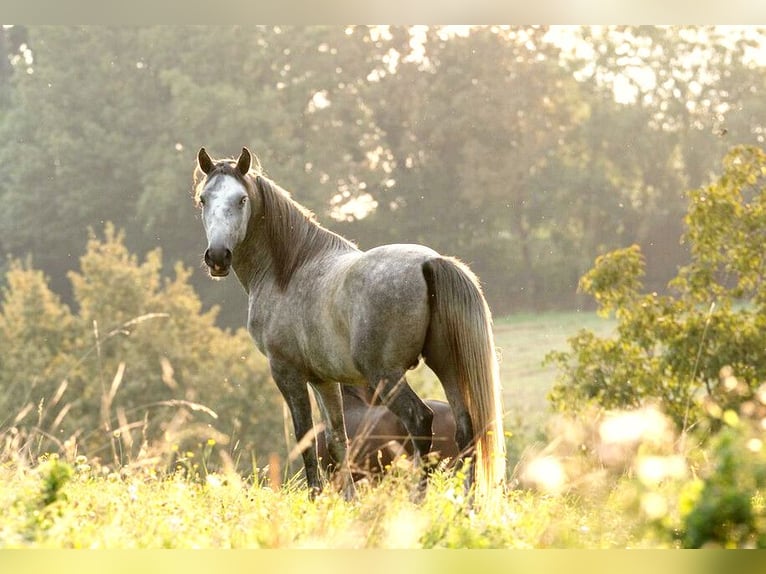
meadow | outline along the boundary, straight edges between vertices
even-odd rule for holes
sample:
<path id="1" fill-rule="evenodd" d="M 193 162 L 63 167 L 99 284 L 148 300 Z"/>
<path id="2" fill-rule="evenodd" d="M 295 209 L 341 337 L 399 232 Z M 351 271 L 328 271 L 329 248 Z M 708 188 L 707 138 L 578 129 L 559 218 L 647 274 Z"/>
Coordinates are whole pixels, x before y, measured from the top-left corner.
<path id="1" fill-rule="evenodd" d="M 278 468 L 264 468 L 257 478 L 240 475 L 236 469 L 208 473 L 205 459 L 169 472 L 138 460 L 128 467 L 114 468 L 72 453 L 70 457 L 42 453 L 36 462 L 25 461 L 12 451 L 12 437 L 7 435 L 0 468 L 0 508 L 6 509 L 0 527 L 0 546 L 51 548 L 578 548 L 618 548 L 663 546 L 668 543 L 655 537 L 652 522 L 636 510 L 644 493 L 626 470 L 609 473 L 602 468 L 578 466 L 576 471 L 551 455 L 567 437 L 551 435 L 551 415 L 545 397 L 557 373 L 541 364 L 548 351 L 566 348 L 566 339 L 582 326 L 606 334 L 613 324 L 590 313 L 546 313 L 502 318 L 496 321 L 496 343 L 502 355 L 501 376 L 504 382 L 510 462 L 508 488 L 500 501 L 491 508 L 472 507 L 464 496 L 461 473 L 443 469 L 434 473 L 424 500 L 414 503 L 416 476 L 408 460 L 396 466 L 379 485 L 360 484 L 357 500 L 346 502 L 329 487 L 314 503 L 308 500 L 299 473 L 280 476 Z M 413 379 L 422 392 L 438 396 L 428 373 L 418 373 Z M 554 427 L 554 432 L 568 434 L 574 427 Z"/>

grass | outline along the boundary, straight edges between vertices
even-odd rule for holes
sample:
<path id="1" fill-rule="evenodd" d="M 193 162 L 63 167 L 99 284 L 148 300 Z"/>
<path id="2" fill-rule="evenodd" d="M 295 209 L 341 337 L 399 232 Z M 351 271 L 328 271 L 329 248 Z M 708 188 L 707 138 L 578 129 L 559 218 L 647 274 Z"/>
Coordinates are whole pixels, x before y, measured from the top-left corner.
<path id="1" fill-rule="evenodd" d="M 549 414 L 546 396 L 555 381 L 556 375 L 555 367 L 542 365 L 546 355 L 552 351 L 558 351 L 567 349 L 567 339 L 584 327 L 603 337 L 615 327 L 612 321 L 603 319 L 590 312 L 552 312 L 533 315 L 527 314 L 502 318 L 495 323 L 496 344 L 501 350 L 500 375 L 504 390 L 504 404 L 510 415 L 508 422 L 512 430 L 514 423 L 528 430 L 541 427 Z"/>
<path id="2" fill-rule="evenodd" d="M 101 474 L 99 470 L 57 461 L 55 465 L 74 469 L 69 480 L 60 486 L 53 500 L 44 501 L 41 493 L 51 471 L 51 460 L 37 467 L 18 470 L 4 466 L 0 471 L 0 503 L 5 510 L 0 532 L 3 547 L 78 548 L 536 548 L 558 547 L 575 548 L 623 547 L 631 542 L 631 528 L 615 505 L 591 504 L 574 497 L 542 495 L 528 490 L 512 490 L 495 510 L 485 513 L 470 511 L 462 497 L 459 479 L 447 473 L 436 474 L 423 502 L 416 504 L 410 501 L 413 485 L 411 473 L 392 474 L 380 486 L 363 488 L 357 500 L 349 503 L 330 490 L 311 503 L 297 480 L 279 489 L 243 482 L 238 476 L 214 474 L 191 478 L 179 473 L 164 475 L 149 472 L 133 475 Z"/>
<path id="3" fill-rule="evenodd" d="M 650 523 L 636 510 L 641 493 L 632 477 L 622 471 L 605 471 L 575 453 L 558 452 L 544 444 L 536 472 L 560 474 L 564 479 L 549 489 L 546 477 L 535 477 L 533 472 L 518 467 L 504 497 L 492 509 L 473 509 L 464 498 L 461 475 L 438 470 L 432 477 L 424 501 L 412 503 L 416 476 L 406 464 L 396 468 L 377 486 L 360 484 L 358 497 L 349 503 L 329 488 L 315 502 L 310 502 L 298 474 L 280 485 L 280 470 L 264 469 L 256 479 L 241 476 L 233 470 L 208 473 L 205 461 L 171 472 L 137 459 L 130 467 L 114 468 L 76 454 L 75 450 L 59 455 L 43 455 L 36 462 L 21 458 L 14 450 L 13 437 L 7 434 L 4 450 L 0 444 L 0 507 L 5 510 L 0 526 L 0 547 L 75 548 L 625 548 L 657 545 Z M 567 338 L 584 325 L 604 334 L 612 325 L 590 314 L 551 313 L 509 317 L 496 321 L 496 342 L 503 355 L 501 371 L 508 414 L 507 425 L 520 449 L 535 435 L 540 441 L 549 416 L 545 397 L 556 376 L 552 369 L 540 365 L 548 351 L 564 348 Z M 416 372 L 414 386 L 428 391 L 437 388 L 427 372 Z"/>

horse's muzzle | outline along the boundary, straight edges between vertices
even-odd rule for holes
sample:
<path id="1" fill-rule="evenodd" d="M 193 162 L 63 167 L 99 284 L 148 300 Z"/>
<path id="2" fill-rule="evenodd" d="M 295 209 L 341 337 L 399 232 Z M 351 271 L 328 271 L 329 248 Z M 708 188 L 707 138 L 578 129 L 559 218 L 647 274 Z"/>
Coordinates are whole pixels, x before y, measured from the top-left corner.
<path id="1" fill-rule="evenodd" d="M 210 247 L 205 251 L 204 258 L 205 264 L 209 267 L 209 272 L 212 277 L 224 277 L 228 275 L 231 266 L 232 258 L 232 254 L 231 250 L 225 247 Z"/>

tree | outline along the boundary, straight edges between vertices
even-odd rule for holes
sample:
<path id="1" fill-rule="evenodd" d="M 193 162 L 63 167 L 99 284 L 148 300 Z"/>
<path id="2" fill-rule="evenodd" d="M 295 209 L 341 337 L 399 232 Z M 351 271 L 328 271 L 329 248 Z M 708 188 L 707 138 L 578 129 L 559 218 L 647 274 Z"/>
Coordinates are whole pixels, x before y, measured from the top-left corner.
<path id="1" fill-rule="evenodd" d="M 55 423 L 64 406 L 58 404 L 61 398 L 59 389 L 66 389 L 68 376 L 76 369 L 77 334 L 74 329 L 75 320 L 69 309 L 49 287 L 47 279 L 42 273 L 16 261 L 11 263 L 5 277 L 7 285 L 0 293 L 0 347 L 6 350 L 0 369 L 0 411 L 4 413 L 0 422 L 0 428 L 8 428 L 27 418 L 39 427 L 55 433 L 60 425 Z"/>
<path id="2" fill-rule="evenodd" d="M 489 295 L 499 312 L 539 303 L 546 293 L 542 273 L 549 250 L 547 242 L 562 205 L 559 199 L 565 188 L 550 187 L 550 171 L 554 170 L 568 133 L 578 124 L 578 85 L 558 64 L 558 48 L 545 41 L 545 28 L 479 28 L 464 36 L 451 37 L 437 28 L 422 30 L 423 55 L 399 53 L 396 70 L 380 78 L 381 89 L 370 95 L 376 121 L 385 135 L 381 164 L 389 171 L 384 184 L 371 189 L 379 209 L 361 226 L 379 241 L 417 241 L 465 259 L 484 277 Z"/>
<path id="3" fill-rule="evenodd" d="M 234 284 L 212 286 L 197 268 L 205 244 L 188 194 L 196 149 L 205 144 L 215 156 L 235 154 L 243 144 L 256 151 L 268 173 L 329 224 L 366 247 L 386 242 L 417 241 L 464 258 L 482 275 L 493 308 L 498 314 L 533 306 L 573 305 L 576 281 L 594 257 L 620 245 L 637 242 L 648 255 L 647 284 L 660 286 L 687 254 L 675 244 L 683 211 L 682 190 L 709 182 L 711 164 L 729 142 L 757 143 L 762 134 L 763 68 L 746 56 L 757 36 L 728 39 L 712 28 L 580 27 L 578 49 L 592 49 L 585 63 L 555 39 L 555 31 L 538 27 L 474 27 L 460 35 L 442 27 L 366 26 L 233 26 L 229 27 L 159 26 L 125 28 L 32 26 L 3 28 L 4 49 L 14 56 L 0 114 L 0 159 L 5 171 L 0 186 L 0 251 L 22 258 L 29 254 L 67 304 L 73 302 L 66 275 L 85 248 L 85 229 L 114 220 L 126 233 L 128 248 L 142 255 L 161 245 L 166 255 L 195 269 L 190 280 L 205 301 L 228 300 L 218 317 L 222 325 L 242 325 L 246 303 Z M 634 97 L 615 100 L 614 85 L 632 88 Z"/>
<path id="4" fill-rule="evenodd" d="M 13 263 L 0 310 L 0 341 L 8 351 L 0 369 L 0 382 L 5 410 L 12 418 L 1 422 L 5 430 L 12 426 L 61 441 L 73 437 L 83 453 L 118 465 L 135 461 L 141 451 L 155 454 L 170 464 L 178 451 L 197 450 L 210 438 L 218 444 L 214 449 L 242 462 L 240 469 L 247 470 L 256 455 L 264 457 L 281 443 L 281 397 L 270 379 L 266 361 L 257 351 L 245 331 L 227 332 L 215 326 L 216 309 L 204 312 L 199 298 L 189 284 L 190 270 L 178 264 L 173 278 L 163 278 L 160 251 L 154 250 L 142 262 L 124 246 L 124 235 L 108 224 L 101 240 L 92 232 L 78 272 L 70 273 L 78 313 L 73 314 L 48 288 L 42 273 Z M 35 408 L 47 416 L 34 416 Z"/>
<path id="5" fill-rule="evenodd" d="M 733 372 L 736 376 L 736 402 L 748 400 L 766 376 L 766 262 L 761 246 L 766 222 L 766 152 L 756 147 L 736 147 L 725 157 L 723 173 L 717 182 L 690 192 L 685 237 L 692 259 L 669 284 L 673 294 L 642 293 L 642 276 L 646 265 L 637 245 L 599 256 L 593 269 L 583 276 L 580 287 L 595 298 L 601 315 L 614 314 L 617 321 L 616 337 L 600 338 L 585 329 L 570 340 L 571 351 L 550 354 L 550 359 L 560 367 L 560 378 L 550 395 L 555 408 L 574 412 L 593 402 L 604 408 L 631 408 L 652 400 L 658 401 L 681 429 L 688 429 L 699 421 L 707 401 L 723 401 Z"/>
<path id="6" fill-rule="evenodd" d="M 581 60 L 568 53 L 565 60 L 575 76 L 590 86 L 594 96 L 588 98 L 595 112 L 581 156 L 591 158 L 586 173 L 617 177 L 602 195 L 589 202 L 591 209 L 601 210 L 611 226 L 617 223 L 623 227 L 610 247 L 636 242 L 648 256 L 646 283 L 654 290 L 661 291 L 665 283 L 688 258 L 688 252 L 676 241 L 683 231 L 682 220 L 686 205 L 683 191 L 707 184 L 715 177 L 712 167 L 732 144 L 762 144 L 760 102 L 753 99 L 763 86 L 763 67 L 750 55 L 763 39 L 763 31 L 752 27 L 735 30 L 716 27 L 643 26 L 579 27 L 579 37 L 589 49 Z M 608 241 L 600 250 L 584 249 L 588 254 L 605 253 L 611 245 Z M 599 224 L 591 229 L 604 229 Z"/>

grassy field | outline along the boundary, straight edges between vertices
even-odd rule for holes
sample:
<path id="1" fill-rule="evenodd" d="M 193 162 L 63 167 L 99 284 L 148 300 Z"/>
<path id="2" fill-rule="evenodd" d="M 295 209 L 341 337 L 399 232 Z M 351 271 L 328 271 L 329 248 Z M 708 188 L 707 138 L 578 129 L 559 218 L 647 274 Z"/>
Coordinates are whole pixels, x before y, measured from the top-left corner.
<path id="1" fill-rule="evenodd" d="M 208 474 L 200 470 L 169 472 L 138 463 L 128 468 L 111 468 L 81 457 L 42 456 L 37 462 L 20 460 L 12 448 L 12 437 L 8 434 L 0 459 L 0 507 L 4 509 L 0 530 L 0 547 L 93 548 L 621 548 L 663 545 L 654 536 L 651 521 L 636 511 L 643 492 L 634 479 L 618 472 L 605 475 L 602 468 L 579 468 L 576 472 L 549 456 L 542 456 L 538 471 L 563 477 L 553 488 L 529 488 L 522 481 L 511 484 L 492 508 L 473 507 L 465 501 L 460 474 L 436 471 L 423 501 L 413 502 L 416 474 L 404 463 L 376 486 L 360 485 L 357 499 L 347 503 L 330 488 L 312 503 L 297 476 L 282 485 L 270 480 L 268 471 L 257 482 L 233 472 Z M 539 365 L 548 351 L 565 348 L 566 338 L 584 326 L 605 334 L 612 324 L 585 313 L 552 313 L 502 318 L 496 322 L 497 344 L 502 350 L 502 374 L 509 430 L 521 441 L 541 432 L 549 415 L 545 399 L 556 373 Z M 415 386 L 432 389 L 428 374 L 419 372 Z"/>
<path id="2" fill-rule="evenodd" d="M 548 414 L 546 395 L 555 381 L 556 373 L 554 366 L 542 366 L 543 359 L 549 352 L 567 349 L 567 339 L 583 327 L 605 337 L 613 328 L 613 321 L 605 320 L 590 312 L 560 312 L 535 315 L 521 315 L 502 318 L 495 323 L 496 345 L 501 349 L 502 355 L 500 374 L 503 385 L 506 410 L 516 417 L 516 421 L 512 418 L 507 421 L 512 429 L 514 421 L 528 428 L 539 428 Z"/>
<path id="3" fill-rule="evenodd" d="M 361 488 L 357 501 L 347 502 L 331 491 L 309 503 L 304 489 L 293 483 L 278 489 L 242 482 L 238 477 L 212 474 L 204 478 L 146 473 L 100 475 L 96 469 L 83 470 L 83 464 L 67 465 L 59 461 L 56 465 L 75 472 L 54 493 L 44 485 L 51 483 L 51 462 L 20 471 L 3 468 L 0 484 L 0 502 L 4 509 L 0 538 L 3 547 L 90 548 L 539 548 L 543 547 L 582 548 L 624 547 L 632 542 L 633 522 L 626 522 L 618 503 L 596 505 L 571 497 L 544 496 L 527 490 L 512 490 L 492 512 L 475 512 L 467 508 L 458 479 L 442 472 L 435 476 L 424 501 L 416 504 L 410 500 L 414 487 L 409 471 L 390 476 L 380 486 Z"/>

